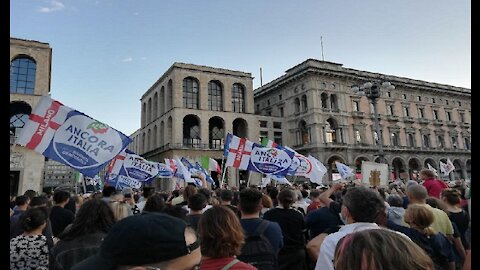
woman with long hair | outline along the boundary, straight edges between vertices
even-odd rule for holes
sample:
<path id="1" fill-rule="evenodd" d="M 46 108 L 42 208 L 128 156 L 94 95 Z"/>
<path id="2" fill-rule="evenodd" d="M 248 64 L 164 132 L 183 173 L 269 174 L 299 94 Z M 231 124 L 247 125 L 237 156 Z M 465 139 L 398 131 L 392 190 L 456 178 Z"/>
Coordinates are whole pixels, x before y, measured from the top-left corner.
<path id="1" fill-rule="evenodd" d="M 238 270 L 243 269 L 248 270 L 256 268 L 246 263 L 240 261 L 235 257 L 240 254 L 242 246 L 245 242 L 245 238 L 243 230 L 238 217 L 232 210 L 225 206 L 215 205 L 203 213 L 199 221 L 197 229 L 200 237 L 202 260 L 200 270 L 219 270 L 229 265 L 231 270 Z"/>
<path id="2" fill-rule="evenodd" d="M 72 224 L 68 227 L 59 236 L 60 240 L 55 246 L 52 251 L 52 259 L 56 269 L 70 269 L 76 263 L 97 252 L 101 242 L 115 222 L 114 215 L 111 208 L 106 202 L 99 199 L 91 199 L 82 204 Z"/>

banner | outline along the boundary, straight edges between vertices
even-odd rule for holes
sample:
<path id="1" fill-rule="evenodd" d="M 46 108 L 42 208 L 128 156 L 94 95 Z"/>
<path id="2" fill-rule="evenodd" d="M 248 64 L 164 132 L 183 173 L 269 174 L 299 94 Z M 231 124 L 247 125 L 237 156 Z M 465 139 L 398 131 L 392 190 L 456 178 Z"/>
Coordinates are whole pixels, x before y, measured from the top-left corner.
<path id="1" fill-rule="evenodd" d="M 389 172 L 387 164 L 372 162 L 366 161 L 362 161 L 361 169 L 362 173 L 362 183 L 366 185 L 374 187 L 384 186 L 388 186 L 388 178 Z"/>
<path id="2" fill-rule="evenodd" d="M 244 170 L 248 170 L 250 162 L 250 157 L 254 143 L 244 138 L 238 137 L 229 133 L 228 133 L 226 137 L 224 149 L 224 156 L 226 157 L 226 161 L 225 166 L 228 166 Z"/>
<path id="3" fill-rule="evenodd" d="M 157 162 L 147 161 L 142 157 L 127 149 L 125 149 L 121 154 L 119 158 L 116 158 L 113 165 L 109 167 L 105 179 L 108 179 L 108 185 L 114 186 L 118 189 L 122 189 L 125 187 L 140 188 L 142 183 L 144 182 L 148 183 L 155 179 L 159 172 L 159 167 Z"/>
<path id="4" fill-rule="evenodd" d="M 284 177 L 287 173 L 290 166 L 291 166 L 294 155 L 295 153 L 285 148 L 282 149 L 278 148 L 272 148 L 264 147 L 258 144 L 254 144 L 250 156 L 250 160 L 249 164 L 247 168 L 249 171 L 253 171 L 269 175 L 275 175 L 279 177 Z"/>
<path id="5" fill-rule="evenodd" d="M 170 166 L 162 163 L 157 163 L 158 167 L 158 177 L 163 178 L 172 178 L 174 173 Z"/>
<path id="6" fill-rule="evenodd" d="M 440 161 L 440 169 L 444 176 L 448 176 L 450 173 L 451 172 L 455 170 L 455 167 L 449 158 L 447 159 L 447 163 L 442 163 L 444 162 Z"/>
<path id="7" fill-rule="evenodd" d="M 87 176 L 94 177 L 111 160 L 116 156 L 132 142 L 130 138 L 122 133 L 80 112 L 68 107 L 57 101 L 52 99 L 48 96 L 42 96 L 41 98 L 18 137 L 16 143 L 41 154 L 49 158 L 62 163 L 71 167 Z"/>

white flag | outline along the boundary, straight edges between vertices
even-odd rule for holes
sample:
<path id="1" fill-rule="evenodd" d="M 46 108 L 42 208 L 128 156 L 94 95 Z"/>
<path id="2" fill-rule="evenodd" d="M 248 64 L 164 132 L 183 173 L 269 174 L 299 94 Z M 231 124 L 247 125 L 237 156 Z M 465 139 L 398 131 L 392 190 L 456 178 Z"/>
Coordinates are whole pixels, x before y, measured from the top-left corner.
<path id="1" fill-rule="evenodd" d="M 266 185 L 271 183 L 271 178 L 269 177 L 263 177 L 261 181 L 260 187 L 266 187 Z"/>
<path id="2" fill-rule="evenodd" d="M 195 183 L 195 181 L 191 178 L 191 174 L 189 171 L 180 160 L 177 156 L 176 158 L 175 156 L 174 161 L 178 171 L 177 170 L 178 175 L 179 173 L 187 183 Z"/>
<path id="3" fill-rule="evenodd" d="M 448 157 L 447 161 L 447 165 L 446 163 L 444 169 L 445 167 L 444 174 L 446 176 L 450 174 L 450 172 L 451 172 L 455 170 L 455 166 L 454 165 Z"/>
<path id="4" fill-rule="evenodd" d="M 319 184 L 324 184 L 322 180 L 324 176 L 327 172 L 328 171 L 326 167 L 318 160 L 314 157 L 310 155 L 309 154 L 308 159 L 312 164 L 312 168 L 311 172 L 307 175 L 311 182 Z"/>
<path id="5" fill-rule="evenodd" d="M 428 169 L 432 171 L 434 174 L 438 176 L 438 173 L 436 169 L 432 167 L 429 163 L 427 163 Z"/>
<path id="6" fill-rule="evenodd" d="M 340 173 L 341 177 L 342 180 L 347 178 L 351 176 L 354 176 L 353 169 L 349 167 L 342 163 L 336 161 L 335 163 L 338 171 Z"/>
<path id="7" fill-rule="evenodd" d="M 284 177 L 280 177 L 276 175 L 272 175 L 274 174 L 270 175 L 267 175 L 267 177 L 272 179 L 276 181 L 278 183 L 283 184 L 287 184 L 291 186 L 293 185 Z"/>

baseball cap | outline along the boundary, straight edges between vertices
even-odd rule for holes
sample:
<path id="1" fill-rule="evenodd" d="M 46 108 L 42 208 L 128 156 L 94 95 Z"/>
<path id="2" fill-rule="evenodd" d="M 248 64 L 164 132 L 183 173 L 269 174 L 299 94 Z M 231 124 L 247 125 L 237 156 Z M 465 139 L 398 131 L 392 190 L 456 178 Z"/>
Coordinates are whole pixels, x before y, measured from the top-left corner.
<path id="1" fill-rule="evenodd" d="M 187 246 L 185 238 L 185 230 L 187 226 L 186 222 L 178 218 L 162 213 L 144 213 L 136 215 L 130 216 L 121 220 L 114 224 L 100 246 L 99 252 L 75 265 L 71 270 L 102 270 L 114 269 L 119 265 L 141 265 L 157 263 L 167 261 L 187 255 L 200 246 L 198 240 Z"/>

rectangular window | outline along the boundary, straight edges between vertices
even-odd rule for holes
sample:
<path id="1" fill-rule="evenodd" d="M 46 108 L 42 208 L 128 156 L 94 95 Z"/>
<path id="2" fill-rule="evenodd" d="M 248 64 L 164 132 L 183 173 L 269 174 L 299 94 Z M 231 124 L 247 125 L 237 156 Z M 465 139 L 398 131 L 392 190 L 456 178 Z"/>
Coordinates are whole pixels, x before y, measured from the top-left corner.
<path id="1" fill-rule="evenodd" d="M 463 123 L 465 122 L 464 115 L 464 113 L 459 113 L 460 118 L 460 122 Z"/>
<path id="2" fill-rule="evenodd" d="M 407 117 L 409 117 L 409 108 L 407 107 L 403 107 L 404 116 Z"/>
<path id="3" fill-rule="evenodd" d="M 281 94 L 278 96 L 280 101 L 281 99 L 282 101 L 282 95 Z"/>
<path id="4" fill-rule="evenodd" d="M 422 101 L 421 96 L 417 96 L 417 101 Z"/>
<path id="5" fill-rule="evenodd" d="M 267 102 L 267 106 L 270 106 L 270 99 L 268 99 Z"/>
<path id="6" fill-rule="evenodd" d="M 451 121 L 452 120 L 451 117 L 451 112 L 448 112 L 447 110 L 446 115 L 447 121 Z"/>
<path id="7" fill-rule="evenodd" d="M 438 111 L 437 110 L 433 110 L 433 116 L 434 120 L 438 120 Z"/>
<path id="8" fill-rule="evenodd" d="M 280 116 L 280 117 L 284 117 L 284 108 L 282 107 L 279 108 Z"/>
<path id="9" fill-rule="evenodd" d="M 268 138 L 268 131 L 260 131 L 259 142 L 261 144 L 263 138 Z"/>
<path id="10" fill-rule="evenodd" d="M 387 108 L 387 114 L 390 115 L 394 115 L 394 106 L 392 105 L 388 105 Z"/>
<path id="11" fill-rule="evenodd" d="M 266 121 L 260 121 L 260 127 L 266 128 L 267 127 L 267 123 L 269 122 Z"/>
<path id="12" fill-rule="evenodd" d="M 284 144 L 282 142 L 282 132 L 274 132 L 274 142 L 280 145 Z"/>
<path id="13" fill-rule="evenodd" d="M 418 108 L 418 117 L 420 118 L 424 118 L 424 109 L 422 108 Z"/>
<path id="14" fill-rule="evenodd" d="M 391 97 L 391 92 L 388 92 L 386 93 L 387 97 Z"/>
<path id="15" fill-rule="evenodd" d="M 273 122 L 273 128 L 277 129 L 281 129 L 282 127 L 282 123 L 280 122 Z"/>

